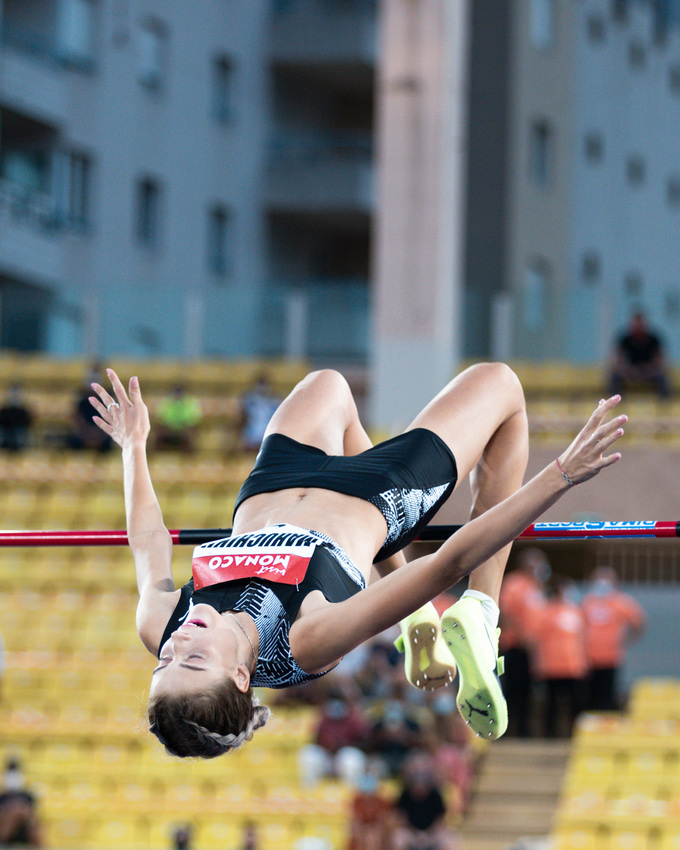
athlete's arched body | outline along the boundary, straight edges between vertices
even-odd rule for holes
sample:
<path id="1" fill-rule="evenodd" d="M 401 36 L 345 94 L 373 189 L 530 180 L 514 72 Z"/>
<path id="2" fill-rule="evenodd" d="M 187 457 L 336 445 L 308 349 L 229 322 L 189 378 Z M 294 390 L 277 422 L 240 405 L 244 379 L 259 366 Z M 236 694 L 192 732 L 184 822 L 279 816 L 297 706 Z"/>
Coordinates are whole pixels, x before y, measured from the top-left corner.
<path id="1" fill-rule="evenodd" d="M 135 559 L 140 597 L 136 626 L 146 647 L 160 658 L 151 687 L 151 730 L 175 754 L 214 756 L 242 743 L 266 718 L 266 710 L 251 699 L 251 684 L 282 687 L 324 674 L 355 646 L 400 621 L 404 632 L 408 679 L 419 688 L 447 684 L 459 666 L 458 708 L 478 733 L 493 738 L 503 733 L 508 718 L 496 675 L 498 596 L 511 541 L 572 485 L 588 479 L 620 457 L 603 454 L 623 432 L 624 415 L 604 421 L 620 397 L 603 400 L 568 450 L 522 488 L 528 452 L 527 422 L 522 388 L 515 374 L 504 364 L 478 364 L 458 375 L 415 419 L 403 434 L 372 449 L 345 379 L 332 369 L 313 373 L 298 384 L 272 417 L 253 471 L 242 487 L 233 517 L 233 538 L 199 547 L 194 554 L 193 582 L 176 589 L 171 568 L 172 546 L 151 482 L 145 453 L 150 421 L 136 378 L 131 379 L 128 394 L 115 373 L 108 369 L 116 399 L 96 383 L 97 424 L 122 447 L 129 542 Z M 400 551 L 434 515 L 458 482 L 469 474 L 472 491 L 471 521 L 433 553 L 406 564 Z M 469 591 L 439 619 L 429 601 L 469 573 Z"/>

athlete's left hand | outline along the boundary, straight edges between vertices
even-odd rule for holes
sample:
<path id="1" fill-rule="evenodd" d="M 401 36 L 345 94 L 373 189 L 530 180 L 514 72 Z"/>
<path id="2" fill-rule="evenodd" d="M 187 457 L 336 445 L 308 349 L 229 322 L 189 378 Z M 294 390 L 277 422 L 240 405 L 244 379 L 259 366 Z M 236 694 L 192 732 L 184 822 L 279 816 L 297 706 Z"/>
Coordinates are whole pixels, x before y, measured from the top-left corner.
<path id="1" fill-rule="evenodd" d="M 618 394 L 606 400 L 602 400 L 584 427 L 566 451 L 559 456 L 559 464 L 564 473 L 575 485 L 593 477 L 602 469 L 618 461 L 622 455 L 619 451 L 608 455 L 603 454 L 624 434 L 623 425 L 629 420 L 625 413 L 606 421 L 607 414 L 622 400 Z"/>

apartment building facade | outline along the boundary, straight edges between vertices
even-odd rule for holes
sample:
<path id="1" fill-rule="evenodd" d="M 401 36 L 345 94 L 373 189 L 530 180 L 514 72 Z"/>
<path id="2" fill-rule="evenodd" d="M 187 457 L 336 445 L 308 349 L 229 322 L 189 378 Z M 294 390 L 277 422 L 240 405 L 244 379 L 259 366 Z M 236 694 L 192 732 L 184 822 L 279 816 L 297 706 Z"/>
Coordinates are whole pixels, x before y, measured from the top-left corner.
<path id="1" fill-rule="evenodd" d="M 1 0 L 0 5 L 0 347 L 76 354 L 180 357 L 294 354 L 365 358 L 368 291 L 368 233 L 372 199 L 371 172 L 372 71 L 375 60 L 375 5 L 369 0 L 330 3 L 319 0 L 202 0 L 200 5 L 173 0 Z"/>
<path id="2" fill-rule="evenodd" d="M 675 0 L 567 0 L 514 2 L 510 38 L 510 97 L 505 218 L 504 283 L 495 297 L 506 309 L 498 311 L 500 352 L 527 359 L 561 359 L 577 362 L 603 362 L 632 311 L 642 308 L 661 333 L 671 359 L 680 358 L 680 4 Z"/>

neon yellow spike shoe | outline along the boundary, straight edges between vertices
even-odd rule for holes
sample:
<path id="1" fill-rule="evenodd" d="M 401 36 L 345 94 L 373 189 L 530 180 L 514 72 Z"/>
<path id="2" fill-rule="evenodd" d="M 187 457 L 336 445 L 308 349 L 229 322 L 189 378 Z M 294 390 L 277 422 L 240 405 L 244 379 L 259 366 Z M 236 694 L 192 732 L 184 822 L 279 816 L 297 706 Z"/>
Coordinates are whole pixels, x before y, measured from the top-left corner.
<path id="1" fill-rule="evenodd" d="M 428 690 L 434 690 L 449 684 L 455 678 L 456 672 L 455 663 L 442 638 L 440 631 L 440 619 L 434 606 L 431 601 L 400 622 L 402 634 L 393 642 L 397 649 L 405 654 L 405 669 L 407 680 L 415 687 Z"/>
<path id="2" fill-rule="evenodd" d="M 498 659 L 498 642 L 500 628 L 494 632 L 485 621 L 480 601 L 471 597 L 464 597 L 444 612 L 441 621 L 442 635 L 458 666 L 459 680 L 457 703 L 459 712 L 468 725 L 478 736 L 492 740 L 501 737 L 507 729 L 507 706 L 498 677 L 503 673 L 503 659 Z"/>

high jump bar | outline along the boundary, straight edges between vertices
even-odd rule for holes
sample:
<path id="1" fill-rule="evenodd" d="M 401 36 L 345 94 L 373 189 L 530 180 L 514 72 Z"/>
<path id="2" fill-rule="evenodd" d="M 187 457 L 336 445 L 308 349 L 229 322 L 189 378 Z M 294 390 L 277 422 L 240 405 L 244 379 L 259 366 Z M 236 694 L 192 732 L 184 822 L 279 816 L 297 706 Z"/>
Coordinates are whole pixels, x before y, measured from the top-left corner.
<path id="1" fill-rule="evenodd" d="M 518 540 L 558 540 L 569 539 L 576 540 L 630 538 L 680 538 L 680 521 L 584 521 L 580 522 L 555 522 L 533 523 L 518 536 Z M 128 545 L 127 532 L 122 530 L 0 530 L 0 547 L 94 546 L 107 546 Z M 213 529 L 182 529 L 168 530 L 174 545 L 195 545 L 231 536 L 231 528 Z M 443 542 L 464 526 L 458 525 L 429 525 L 420 533 L 415 542 Z"/>

